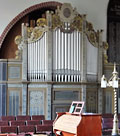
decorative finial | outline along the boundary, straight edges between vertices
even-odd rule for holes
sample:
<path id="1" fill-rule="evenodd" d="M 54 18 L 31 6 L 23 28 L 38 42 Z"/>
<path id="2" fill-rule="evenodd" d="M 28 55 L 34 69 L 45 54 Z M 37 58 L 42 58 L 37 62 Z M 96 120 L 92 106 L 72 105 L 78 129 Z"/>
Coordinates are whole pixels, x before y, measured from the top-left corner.
<path id="1" fill-rule="evenodd" d="M 113 74 L 118 74 L 117 70 L 116 69 L 116 63 L 114 61 L 114 69 Z"/>

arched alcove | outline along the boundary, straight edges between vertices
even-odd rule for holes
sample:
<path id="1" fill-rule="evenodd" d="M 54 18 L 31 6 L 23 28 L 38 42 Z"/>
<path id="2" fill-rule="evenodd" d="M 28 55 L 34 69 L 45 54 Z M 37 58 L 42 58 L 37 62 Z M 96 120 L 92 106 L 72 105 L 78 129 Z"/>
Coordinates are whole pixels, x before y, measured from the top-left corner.
<path id="1" fill-rule="evenodd" d="M 45 2 L 38 4 L 32 6 L 26 9 L 19 14 L 8 24 L 0 37 L 0 59 L 14 59 L 15 57 L 15 52 L 17 49 L 17 47 L 15 43 L 14 44 L 14 40 L 15 36 L 21 34 L 21 24 L 23 23 L 27 23 L 34 26 L 35 24 L 35 22 L 38 18 L 46 16 L 45 15 L 45 11 L 47 11 L 47 10 L 55 12 L 55 10 L 58 8 L 56 7 L 61 5 L 62 4 L 58 2 L 48 1 L 50 2 Z"/>

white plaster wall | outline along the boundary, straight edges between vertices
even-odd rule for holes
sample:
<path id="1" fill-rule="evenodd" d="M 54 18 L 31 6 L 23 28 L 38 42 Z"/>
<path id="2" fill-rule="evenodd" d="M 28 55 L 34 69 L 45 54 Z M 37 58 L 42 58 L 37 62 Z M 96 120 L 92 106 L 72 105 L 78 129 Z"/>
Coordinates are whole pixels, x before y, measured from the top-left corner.
<path id="1" fill-rule="evenodd" d="M 63 3 L 71 3 L 72 6 L 77 8 L 77 11 L 81 14 L 87 14 L 87 20 L 90 22 L 92 22 L 95 29 L 103 29 L 104 31 L 103 36 L 103 40 L 106 40 L 106 27 L 107 11 L 108 1 L 110 0 L 68 0 L 51 0 L 53 1 L 57 1 Z M 18 14 L 27 8 L 36 4 L 49 1 L 49 0 L 16 0 L 0 0 L 0 35 L 1 35 L 5 28 L 13 18 L 17 16 Z"/>

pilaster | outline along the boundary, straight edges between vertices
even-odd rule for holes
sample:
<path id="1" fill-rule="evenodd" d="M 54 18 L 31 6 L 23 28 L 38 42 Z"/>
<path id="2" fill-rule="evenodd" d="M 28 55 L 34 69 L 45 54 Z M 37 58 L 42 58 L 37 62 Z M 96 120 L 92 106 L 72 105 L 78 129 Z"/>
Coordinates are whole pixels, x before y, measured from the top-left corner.
<path id="1" fill-rule="evenodd" d="M 27 84 L 23 84 L 22 87 L 22 115 L 27 115 Z"/>
<path id="2" fill-rule="evenodd" d="M 86 77 L 87 71 L 86 67 L 87 69 L 87 52 L 86 48 L 87 50 L 86 39 L 85 31 L 86 29 L 86 16 L 83 16 L 83 21 L 84 19 L 83 23 L 83 27 L 82 36 L 81 40 L 82 38 L 81 43 L 82 41 L 81 46 L 82 44 L 81 51 L 81 80 L 82 82 L 86 82 Z"/>
<path id="3" fill-rule="evenodd" d="M 52 81 L 52 55 L 53 57 L 52 52 L 52 48 L 53 50 L 52 46 L 52 42 L 53 38 L 52 35 L 52 31 L 51 26 L 52 28 L 52 23 L 51 12 L 50 14 L 48 10 L 46 13 L 46 15 L 48 28 L 47 37 L 46 41 L 47 41 L 46 45 L 47 43 L 47 54 L 46 52 L 47 56 L 47 79 L 48 81 Z"/>
<path id="4" fill-rule="evenodd" d="M 83 112 L 86 112 L 86 85 L 81 85 L 82 98 L 82 100 L 80 100 L 85 102 L 83 110 Z"/>
<path id="5" fill-rule="evenodd" d="M 27 56 L 28 58 L 27 49 L 28 51 L 27 46 L 27 24 L 26 26 L 23 22 L 22 27 L 22 45 L 23 49 L 22 54 L 22 82 L 23 80 L 22 89 L 22 115 L 27 115 L 27 82 L 26 84 L 27 78 Z"/>
<path id="6" fill-rule="evenodd" d="M 47 111 L 47 119 L 50 120 L 51 120 L 51 95 L 52 85 L 48 84 L 47 87 L 47 109 L 46 107 Z"/>
<path id="7" fill-rule="evenodd" d="M 27 81 L 27 58 L 28 54 L 27 53 L 27 27 L 23 22 L 22 27 L 22 43 L 23 47 L 22 60 L 22 79 L 23 81 Z"/>

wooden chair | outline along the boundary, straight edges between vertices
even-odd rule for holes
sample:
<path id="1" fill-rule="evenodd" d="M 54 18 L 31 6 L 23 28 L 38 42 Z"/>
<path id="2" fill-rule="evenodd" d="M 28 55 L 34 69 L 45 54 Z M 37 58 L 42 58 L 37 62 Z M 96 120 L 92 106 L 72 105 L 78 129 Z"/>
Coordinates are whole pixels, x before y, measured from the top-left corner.
<path id="1" fill-rule="evenodd" d="M 32 120 L 45 120 L 45 116 L 43 115 L 33 115 L 31 116 Z"/>
<path id="2" fill-rule="evenodd" d="M 2 126 L 0 127 L 1 129 L 1 133 L 16 133 L 17 135 L 17 126 Z"/>
<path id="3" fill-rule="evenodd" d="M 42 120 L 42 124 L 45 125 L 49 125 L 53 126 L 53 124 L 54 120 Z"/>
<path id="4" fill-rule="evenodd" d="M 18 133 L 29 133 L 30 132 L 35 133 L 35 126 L 34 125 L 30 125 L 28 126 L 19 126 L 18 129 Z"/>
<path id="5" fill-rule="evenodd" d="M 10 121 L 15 120 L 15 116 L 1 116 L 1 120 L 4 121 Z"/>
<path id="6" fill-rule="evenodd" d="M 26 124 L 27 123 L 23 120 L 17 120 L 15 121 L 11 121 L 9 122 L 10 126 L 25 126 Z"/>
<path id="7" fill-rule="evenodd" d="M 27 120 L 30 120 L 32 118 L 28 115 L 26 116 L 22 115 L 18 115 L 17 117 L 16 115 L 16 120 L 25 120 L 23 121 Z"/>
<path id="8" fill-rule="evenodd" d="M 27 120 L 26 123 L 26 125 L 40 125 L 42 123 L 38 120 Z"/>
<path id="9" fill-rule="evenodd" d="M 0 126 L 8 126 L 8 121 L 0 121 Z"/>
<path id="10" fill-rule="evenodd" d="M 37 125 L 36 128 L 36 133 L 43 133 L 48 134 L 52 134 L 53 127 L 50 125 Z"/>

